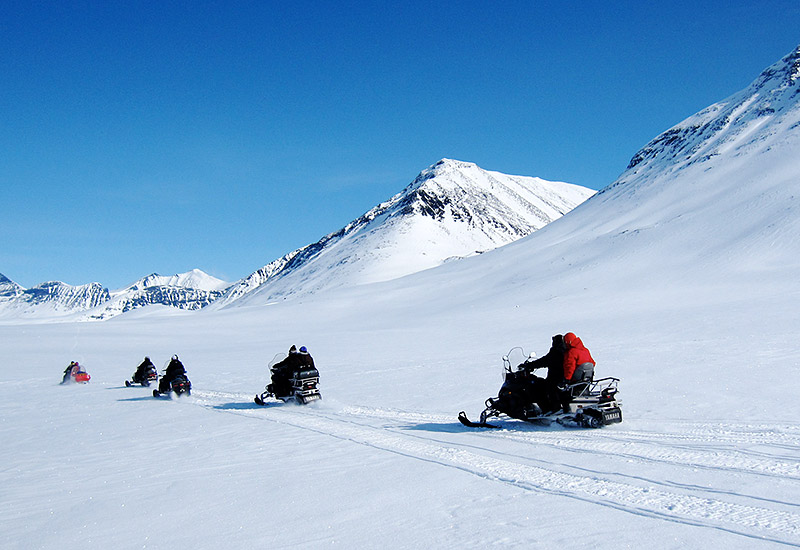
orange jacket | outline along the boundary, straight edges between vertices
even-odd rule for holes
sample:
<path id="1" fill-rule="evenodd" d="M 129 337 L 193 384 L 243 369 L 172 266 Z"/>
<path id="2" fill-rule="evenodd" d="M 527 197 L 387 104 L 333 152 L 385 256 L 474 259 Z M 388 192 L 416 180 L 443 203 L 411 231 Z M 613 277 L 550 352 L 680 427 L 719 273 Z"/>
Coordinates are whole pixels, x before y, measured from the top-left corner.
<path id="1" fill-rule="evenodd" d="M 581 340 L 575 334 L 570 332 L 564 336 L 564 341 L 567 347 L 567 351 L 564 356 L 563 366 L 564 372 L 564 377 L 566 381 L 570 381 L 576 368 L 583 363 L 589 363 L 596 364 L 587 348 L 583 344 Z"/>

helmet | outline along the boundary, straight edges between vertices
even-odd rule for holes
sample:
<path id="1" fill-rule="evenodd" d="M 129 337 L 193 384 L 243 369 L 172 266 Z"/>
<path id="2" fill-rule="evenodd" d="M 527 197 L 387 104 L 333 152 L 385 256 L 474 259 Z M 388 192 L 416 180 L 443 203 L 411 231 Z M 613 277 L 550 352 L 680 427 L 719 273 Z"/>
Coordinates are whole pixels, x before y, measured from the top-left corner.
<path id="1" fill-rule="evenodd" d="M 302 353 L 308 353 L 306 346 L 301 346 L 299 351 Z"/>
<path id="2" fill-rule="evenodd" d="M 568 332 L 568 333 L 564 335 L 564 343 L 569 347 L 577 340 L 577 336 L 573 333 L 572 332 Z"/>
<path id="3" fill-rule="evenodd" d="M 297 351 L 297 349 L 295 345 L 292 345 L 289 350 L 289 353 L 296 353 Z"/>

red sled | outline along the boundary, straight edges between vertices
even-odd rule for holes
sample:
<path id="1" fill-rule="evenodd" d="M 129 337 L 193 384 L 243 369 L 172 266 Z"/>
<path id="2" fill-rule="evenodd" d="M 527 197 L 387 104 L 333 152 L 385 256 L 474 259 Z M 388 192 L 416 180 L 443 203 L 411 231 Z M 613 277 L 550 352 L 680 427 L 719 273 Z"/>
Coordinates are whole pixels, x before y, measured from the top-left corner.
<path id="1" fill-rule="evenodd" d="M 74 377 L 75 381 L 81 383 L 85 383 L 89 381 L 91 377 L 90 376 L 87 372 L 78 372 Z"/>

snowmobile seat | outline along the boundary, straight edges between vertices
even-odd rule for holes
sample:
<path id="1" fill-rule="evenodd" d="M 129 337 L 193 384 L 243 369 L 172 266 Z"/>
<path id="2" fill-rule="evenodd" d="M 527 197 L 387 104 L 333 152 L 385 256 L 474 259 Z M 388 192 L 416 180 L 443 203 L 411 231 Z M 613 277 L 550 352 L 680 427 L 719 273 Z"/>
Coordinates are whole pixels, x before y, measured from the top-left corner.
<path id="1" fill-rule="evenodd" d="M 588 362 L 582 364 L 577 367 L 568 385 L 569 396 L 573 402 L 578 398 L 585 395 L 588 391 L 593 380 L 594 368 L 594 364 Z"/>
<path id="2" fill-rule="evenodd" d="M 570 381 L 570 383 L 574 384 L 580 382 L 591 382 L 593 378 L 594 372 L 594 364 L 589 362 L 585 362 L 577 366 Z"/>
<path id="3" fill-rule="evenodd" d="M 295 378 L 302 379 L 310 378 L 319 377 L 319 373 L 317 369 L 313 367 L 306 367 L 297 370 L 295 374 Z"/>

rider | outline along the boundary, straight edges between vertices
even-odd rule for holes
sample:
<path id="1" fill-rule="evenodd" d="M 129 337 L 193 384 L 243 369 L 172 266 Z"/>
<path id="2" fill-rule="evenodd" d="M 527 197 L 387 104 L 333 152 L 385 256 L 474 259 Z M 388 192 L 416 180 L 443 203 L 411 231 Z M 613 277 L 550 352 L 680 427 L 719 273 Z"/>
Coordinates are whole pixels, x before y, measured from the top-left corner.
<path id="1" fill-rule="evenodd" d="M 72 360 L 66 369 L 65 369 L 63 377 L 61 384 L 65 384 L 71 380 L 80 370 L 80 366 L 78 362 Z"/>
<path id="2" fill-rule="evenodd" d="M 545 356 L 534 360 L 525 361 L 522 366 L 531 376 L 534 369 L 547 368 L 547 374 L 543 383 L 535 385 L 536 401 L 543 413 L 557 411 L 561 404 L 560 396 L 557 387 L 563 382 L 563 370 L 564 356 L 567 350 L 563 335 L 557 334 L 552 337 L 551 348 Z M 541 380 L 534 377 L 536 381 Z"/>
<path id="3" fill-rule="evenodd" d="M 173 355 L 167 367 L 164 375 L 159 382 L 159 393 L 166 393 L 170 391 L 172 381 L 178 377 L 186 374 L 186 371 L 183 365 L 179 360 L 177 355 Z"/>
<path id="4" fill-rule="evenodd" d="M 301 362 L 300 361 L 300 366 L 315 368 L 314 360 L 309 353 L 306 346 L 301 346 L 299 350 L 299 354 Z"/>
<path id="5" fill-rule="evenodd" d="M 132 378 L 134 382 L 140 383 L 146 380 L 147 375 L 149 368 L 156 368 L 147 355 L 143 361 L 137 368 Z"/>
<path id="6" fill-rule="evenodd" d="M 587 383 L 577 388 L 580 393 L 593 378 L 595 363 L 589 351 L 584 345 L 582 341 L 572 331 L 564 335 L 564 340 L 567 350 L 564 356 L 563 363 L 563 382 L 561 396 L 561 403 L 565 412 L 570 412 L 569 405 L 572 396 L 572 392 L 566 388 L 567 385 L 578 384 L 582 382 Z"/>
<path id="7" fill-rule="evenodd" d="M 289 380 L 294 369 L 302 365 L 302 358 L 295 345 L 291 345 L 287 357 L 271 367 L 271 376 L 272 384 L 267 388 L 269 392 L 278 395 L 283 396 L 290 393 L 290 384 Z"/>

